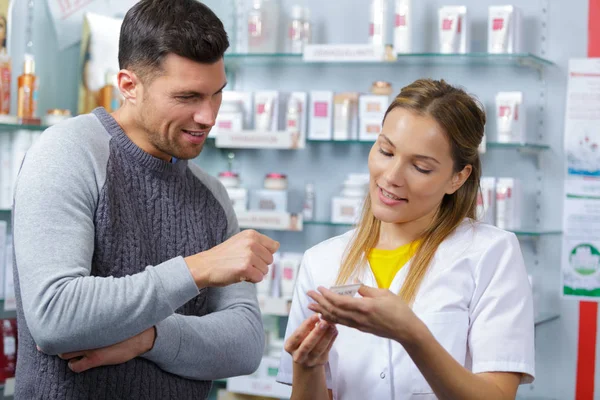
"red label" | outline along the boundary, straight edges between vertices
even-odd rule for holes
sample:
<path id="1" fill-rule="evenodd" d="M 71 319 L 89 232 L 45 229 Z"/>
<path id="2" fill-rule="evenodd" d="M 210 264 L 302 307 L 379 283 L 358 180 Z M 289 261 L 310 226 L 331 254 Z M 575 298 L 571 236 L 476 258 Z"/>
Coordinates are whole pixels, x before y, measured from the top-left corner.
<path id="1" fill-rule="evenodd" d="M 288 121 L 287 126 L 290 127 L 295 128 L 297 126 L 296 121 L 296 120 L 291 119 L 289 120 Z"/>
<path id="2" fill-rule="evenodd" d="M 500 106 L 499 109 L 499 116 L 502 117 L 510 117 L 511 113 L 511 108 L 508 106 Z"/>
<path id="3" fill-rule="evenodd" d="M 218 123 L 218 127 L 220 128 L 227 129 L 231 129 L 232 127 L 232 122 L 230 121 L 221 121 Z"/>
<path id="4" fill-rule="evenodd" d="M 326 102 L 315 102 L 314 105 L 314 110 L 313 115 L 316 117 L 328 117 L 328 103 Z"/>
<path id="5" fill-rule="evenodd" d="M 503 29 L 504 25 L 504 20 L 501 18 L 495 18 L 497 19 L 493 19 L 493 24 L 492 29 L 495 31 Z"/>
<path id="6" fill-rule="evenodd" d="M 259 103 L 261 104 L 258 104 L 257 108 L 257 112 L 258 114 L 262 114 L 265 113 L 265 104 L 263 103 Z"/>
<path id="7" fill-rule="evenodd" d="M 519 117 L 519 109 L 518 105 L 515 105 L 514 118 L 515 121 L 518 121 Z"/>
<path id="8" fill-rule="evenodd" d="M 369 35 L 370 37 L 374 36 L 375 30 L 374 24 L 372 23 L 370 23 L 369 28 Z"/>
<path id="9" fill-rule="evenodd" d="M 404 15 L 396 14 L 395 22 L 395 26 L 398 27 L 406 26 L 406 15 Z"/>
<path id="10" fill-rule="evenodd" d="M 294 276 L 293 269 L 288 267 L 283 269 L 283 279 L 288 280 L 293 280 L 293 274 Z"/>
<path id="11" fill-rule="evenodd" d="M 249 33 L 254 34 L 257 32 L 257 24 L 252 22 L 248 24 L 248 27 Z"/>
<path id="12" fill-rule="evenodd" d="M 483 198 L 481 193 L 478 193 L 477 200 L 477 204 L 478 206 L 482 206 L 483 204 Z"/>
<path id="13" fill-rule="evenodd" d="M 459 17 L 458 20 L 457 32 L 460 33 L 461 33 L 462 29 L 462 18 Z"/>
<path id="14" fill-rule="evenodd" d="M 442 25 L 442 30 L 451 30 L 453 25 L 453 19 L 449 18 L 447 18 L 443 20 Z"/>

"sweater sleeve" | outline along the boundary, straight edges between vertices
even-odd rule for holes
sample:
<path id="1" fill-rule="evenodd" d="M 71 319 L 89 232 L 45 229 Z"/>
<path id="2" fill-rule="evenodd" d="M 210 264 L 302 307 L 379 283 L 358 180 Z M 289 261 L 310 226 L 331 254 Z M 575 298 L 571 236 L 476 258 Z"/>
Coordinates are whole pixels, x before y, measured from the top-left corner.
<path id="1" fill-rule="evenodd" d="M 264 349 L 264 333 L 255 286 L 249 283 L 241 283 L 221 288 L 207 288 L 209 314 L 200 317 L 175 314 L 156 325 L 157 335 L 153 349 L 142 357 L 154 362 L 163 370 L 189 379 L 212 380 L 250 374 L 258 368 Z M 216 179 L 205 174 L 198 167 L 192 166 L 192 171 L 211 191 L 223 208 L 228 219 L 228 238 L 239 232 L 238 222 L 224 187 Z"/>
<path id="2" fill-rule="evenodd" d="M 120 278 L 91 276 L 91 270 L 95 232 L 93 218 L 108 158 L 108 136 L 100 128 L 96 129 L 89 122 L 69 131 L 59 126 L 47 130 L 26 155 L 17 181 L 14 206 L 14 242 L 17 273 L 25 321 L 36 344 L 47 354 L 56 354 L 108 346 L 125 340 L 157 324 L 173 314 L 175 310 L 196 296 L 198 291 L 184 260 L 178 257 L 155 266 L 149 266 L 141 273 Z M 73 139 L 75 135 L 88 135 L 93 145 L 85 146 Z"/>

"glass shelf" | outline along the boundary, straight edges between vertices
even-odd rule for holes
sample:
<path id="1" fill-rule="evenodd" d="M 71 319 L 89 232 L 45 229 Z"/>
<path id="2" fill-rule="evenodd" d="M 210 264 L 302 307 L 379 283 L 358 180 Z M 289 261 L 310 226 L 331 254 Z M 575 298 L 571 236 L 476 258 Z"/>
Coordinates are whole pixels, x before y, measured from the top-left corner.
<path id="1" fill-rule="evenodd" d="M 558 230 L 532 229 L 520 229 L 518 230 L 508 230 L 519 236 L 536 237 L 552 235 L 559 235 L 563 233 Z M 306 220 L 302 222 L 306 226 L 315 226 L 338 227 L 352 228 L 355 225 L 349 224 L 345 224 L 335 223 L 327 221 L 306 221 Z"/>
<path id="2" fill-rule="evenodd" d="M 538 151 L 549 150 L 550 146 L 542 144 L 528 143 L 503 143 L 499 142 L 487 141 L 486 146 L 487 148 L 502 149 L 514 149 L 534 151 Z M 324 144 L 324 143 L 345 144 L 356 144 L 372 146 L 375 143 L 372 141 L 348 140 L 321 140 L 307 139 L 307 143 Z"/>
<path id="3" fill-rule="evenodd" d="M 535 326 L 539 325 L 556 320 L 556 319 L 560 318 L 560 314 L 547 312 L 548 313 L 540 313 L 535 319 Z"/>
<path id="4" fill-rule="evenodd" d="M 502 54 L 477 53 L 459 54 L 424 53 L 398 54 L 397 60 L 391 61 L 365 62 L 305 62 L 301 54 L 277 53 L 254 53 L 250 54 L 228 53 L 225 57 L 225 63 L 229 66 L 260 65 L 278 65 L 282 64 L 293 65 L 346 65 L 350 64 L 379 66 L 383 64 L 396 65 L 447 65 L 451 64 L 462 65 L 517 66 L 538 69 L 554 65 L 552 61 L 537 56 L 530 53 Z"/>
<path id="5" fill-rule="evenodd" d="M 10 132 L 18 130 L 42 131 L 46 130 L 49 126 L 39 125 L 30 125 L 16 124 L 12 124 L 0 123 L 0 133 L 3 132 Z"/>

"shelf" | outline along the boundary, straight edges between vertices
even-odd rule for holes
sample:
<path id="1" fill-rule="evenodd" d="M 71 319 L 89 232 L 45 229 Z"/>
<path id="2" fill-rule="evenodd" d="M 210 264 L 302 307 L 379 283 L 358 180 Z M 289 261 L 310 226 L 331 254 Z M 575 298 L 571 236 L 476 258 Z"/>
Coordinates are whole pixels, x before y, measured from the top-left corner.
<path id="1" fill-rule="evenodd" d="M 282 398 L 290 398 L 291 394 L 291 387 L 276 382 L 274 378 L 257 378 L 246 376 L 238 377 L 227 379 L 227 391 L 234 393 L 263 397 Z"/>
<path id="2" fill-rule="evenodd" d="M 40 125 L 32 125 L 14 124 L 10 124 L 0 123 L 0 133 L 3 132 L 10 132 L 18 130 L 42 131 L 47 130 L 48 126 Z"/>
<path id="3" fill-rule="evenodd" d="M 270 297 L 259 296 L 258 298 L 259 306 L 263 315 L 278 316 L 284 317 L 289 315 L 290 310 L 291 306 L 291 299 L 278 298 Z"/>
<path id="4" fill-rule="evenodd" d="M 552 235 L 561 235 L 563 231 L 557 230 L 535 229 L 519 229 L 515 230 L 507 230 L 514 233 L 518 236 L 536 237 Z M 327 221 L 308 221 L 304 220 L 303 223 L 304 226 L 317 226 L 340 227 L 344 227 L 349 228 L 355 225 L 349 224 L 345 224 L 335 223 Z"/>
<path id="5" fill-rule="evenodd" d="M 230 53 L 225 55 L 225 63 L 229 66 L 274 65 L 327 65 L 368 65 L 379 66 L 387 64 L 391 66 L 406 65 L 475 65 L 506 66 L 527 67 L 539 70 L 545 67 L 555 65 L 550 61 L 529 53 L 507 54 L 496 54 L 480 53 L 458 54 L 424 53 L 400 54 L 395 61 L 359 62 L 304 62 L 302 54 L 275 53 L 271 54 L 250 54 Z"/>
<path id="6" fill-rule="evenodd" d="M 298 135 L 287 132 L 269 132 L 255 131 L 247 130 L 249 131 L 231 132 L 223 131 L 215 134 L 215 143 L 217 148 L 242 149 L 271 149 L 294 150 L 305 148 L 305 143 Z"/>
<path id="7" fill-rule="evenodd" d="M 533 151 L 538 151 L 549 150 L 550 146 L 542 144 L 528 143 L 505 143 L 488 141 L 486 144 L 486 148 L 501 149 L 513 149 Z M 321 140 L 307 139 L 307 143 L 314 144 L 312 143 L 319 144 L 331 143 L 336 144 L 355 144 L 369 146 L 371 146 L 375 143 L 372 141 L 348 140 Z"/>
<path id="8" fill-rule="evenodd" d="M 236 212 L 236 214 L 240 228 L 245 229 L 257 229 L 284 231 L 303 231 L 303 222 L 302 215 L 286 213 L 284 212 L 260 211 L 246 211 L 244 212 Z"/>
<path id="9" fill-rule="evenodd" d="M 553 321 L 559 318 L 560 318 L 560 314 L 551 312 L 546 312 L 544 313 L 540 313 L 535 319 L 535 324 L 536 326 L 549 322 Z"/>

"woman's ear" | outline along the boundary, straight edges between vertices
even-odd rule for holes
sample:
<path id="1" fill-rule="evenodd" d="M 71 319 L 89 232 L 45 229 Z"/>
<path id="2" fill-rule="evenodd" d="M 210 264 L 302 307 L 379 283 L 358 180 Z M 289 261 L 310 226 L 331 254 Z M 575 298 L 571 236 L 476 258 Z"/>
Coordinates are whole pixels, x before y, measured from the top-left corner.
<path id="1" fill-rule="evenodd" d="M 472 173 L 472 165 L 466 165 L 462 170 L 454 174 L 447 190 L 446 194 L 450 195 L 456 192 L 466 181 Z"/>

